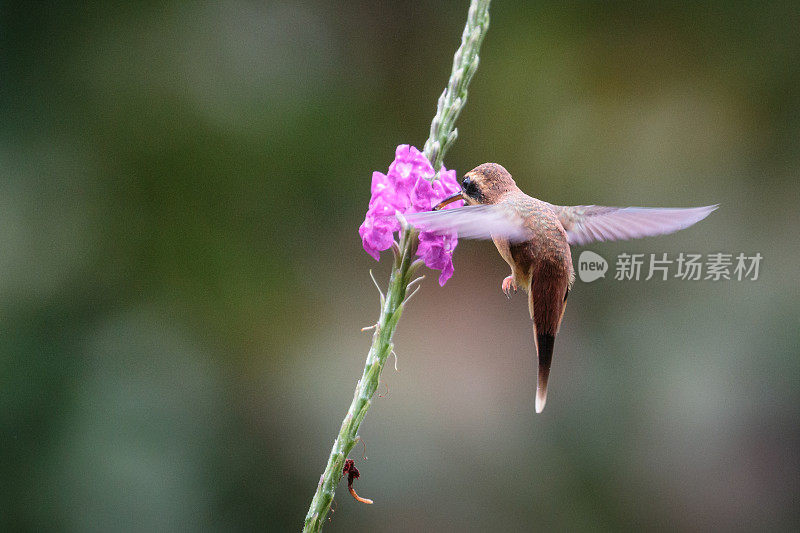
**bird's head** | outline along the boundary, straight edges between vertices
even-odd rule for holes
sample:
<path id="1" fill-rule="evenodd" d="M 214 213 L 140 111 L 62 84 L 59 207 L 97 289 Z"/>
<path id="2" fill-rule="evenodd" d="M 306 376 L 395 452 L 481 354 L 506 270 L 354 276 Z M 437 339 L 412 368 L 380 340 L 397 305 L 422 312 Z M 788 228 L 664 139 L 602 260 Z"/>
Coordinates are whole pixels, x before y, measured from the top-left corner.
<path id="1" fill-rule="evenodd" d="M 461 185 L 462 191 L 444 200 L 433 208 L 437 210 L 453 201 L 464 200 L 466 205 L 493 204 L 498 202 L 504 193 L 516 188 L 516 184 L 504 167 L 495 163 L 485 163 L 466 173 Z"/>

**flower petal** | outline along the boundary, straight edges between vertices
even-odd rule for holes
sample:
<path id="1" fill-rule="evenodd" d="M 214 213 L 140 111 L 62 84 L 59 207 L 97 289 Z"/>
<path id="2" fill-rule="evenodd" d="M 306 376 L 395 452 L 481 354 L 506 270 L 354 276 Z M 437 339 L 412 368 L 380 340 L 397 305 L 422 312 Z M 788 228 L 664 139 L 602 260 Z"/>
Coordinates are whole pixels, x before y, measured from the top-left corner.
<path id="1" fill-rule="evenodd" d="M 436 204 L 458 192 L 460 188 L 455 171 L 442 168 L 437 181 L 431 181 L 435 173 L 430 163 L 421 151 L 411 145 L 399 145 L 396 150 L 395 157 L 386 174 L 377 171 L 372 174 L 371 196 L 367 213 L 359 231 L 365 251 L 379 261 L 380 252 L 391 247 L 394 240 L 394 233 L 401 228 L 395 216 L 397 212 L 405 214 L 428 211 Z M 432 233 L 420 232 L 417 254 L 429 268 L 440 270 L 439 282 L 442 286 L 454 273 L 452 255 L 458 241 L 456 235 L 439 235 Z M 463 201 L 448 204 L 445 209 L 462 206 Z"/>

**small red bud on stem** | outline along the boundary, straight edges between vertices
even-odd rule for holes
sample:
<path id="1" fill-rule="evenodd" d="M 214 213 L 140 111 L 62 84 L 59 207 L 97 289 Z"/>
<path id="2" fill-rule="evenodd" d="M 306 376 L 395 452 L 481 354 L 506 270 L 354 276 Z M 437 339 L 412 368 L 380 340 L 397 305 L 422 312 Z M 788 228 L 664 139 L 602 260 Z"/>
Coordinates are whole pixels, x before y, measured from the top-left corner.
<path id="1" fill-rule="evenodd" d="M 356 467 L 353 459 L 347 459 L 343 468 L 343 475 L 348 474 L 348 490 L 355 500 L 367 504 L 373 504 L 373 500 L 360 497 L 355 491 L 353 484 L 354 479 L 358 479 L 360 477 L 360 473 Z"/>

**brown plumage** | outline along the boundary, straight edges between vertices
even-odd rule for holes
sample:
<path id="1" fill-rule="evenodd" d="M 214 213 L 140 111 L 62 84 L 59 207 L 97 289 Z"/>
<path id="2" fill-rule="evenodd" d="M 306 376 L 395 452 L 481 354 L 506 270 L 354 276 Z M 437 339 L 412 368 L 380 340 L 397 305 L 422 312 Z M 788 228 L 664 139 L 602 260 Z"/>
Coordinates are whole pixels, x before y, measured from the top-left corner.
<path id="1" fill-rule="evenodd" d="M 622 208 L 595 206 L 557 206 L 528 196 L 519 189 L 509 173 L 499 164 L 485 163 L 467 173 L 462 183 L 462 191 L 438 204 L 432 212 L 407 215 L 408 221 L 420 229 L 442 233 L 458 232 L 459 237 L 492 239 L 501 255 L 511 268 L 511 274 L 502 281 L 502 289 L 508 296 L 519 287 L 528 294 L 529 310 L 532 320 L 539 369 L 535 407 L 537 414 L 544 409 L 555 338 L 564 314 L 567 296 L 574 280 L 570 244 L 585 244 L 593 241 L 616 240 L 670 233 L 688 227 L 707 216 L 716 206 L 684 209 L 666 208 Z M 438 211 L 443 205 L 463 199 L 466 207 Z"/>
<path id="2" fill-rule="evenodd" d="M 466 199 L 467 205 L 501 205 L 524 220 L 524 227 L 529 231 L 532 238 L 522 242 L 512 243 L 505 237 L 492 237 L 501 257 L 511 266 L 511 275 L 505 279 L 502 286 L 506 295 L 520 287 L 528 294 L 529 312 L 533 322 L 533 330 L 539 369 L 535 408 L 537 413 L 542 411 L 546 402 L 547 386 L 555 340 L 565 309 L 567 294 L 574 280 L 570 249 L 565 231 L 554 213 L 546 203 L 524 194 L 516 185 L 511 176 L 501 165 L 487 162 L 465 175 L 466 190 L 480 191 Z"/>

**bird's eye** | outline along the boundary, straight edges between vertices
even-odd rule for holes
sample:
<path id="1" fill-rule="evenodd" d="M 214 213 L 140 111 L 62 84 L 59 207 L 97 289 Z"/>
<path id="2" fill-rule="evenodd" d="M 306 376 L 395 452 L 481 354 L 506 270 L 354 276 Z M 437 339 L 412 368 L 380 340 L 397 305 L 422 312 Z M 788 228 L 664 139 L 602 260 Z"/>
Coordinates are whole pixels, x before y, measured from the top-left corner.
<path id="1" fill-rule="evenodd" d="M 462 188 L 465 193 L 469 196 L 474 196 L 477 191 L 477 185 L 472 181 L 470 177 L 465 177 L 462 183 Z"/>

